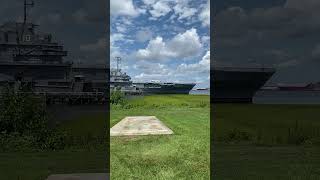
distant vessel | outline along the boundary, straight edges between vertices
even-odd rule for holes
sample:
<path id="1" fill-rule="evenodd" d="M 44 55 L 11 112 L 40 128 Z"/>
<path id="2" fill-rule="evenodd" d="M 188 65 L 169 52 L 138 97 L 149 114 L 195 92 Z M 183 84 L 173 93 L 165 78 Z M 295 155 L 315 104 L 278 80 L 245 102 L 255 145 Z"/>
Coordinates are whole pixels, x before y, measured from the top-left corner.
<path id="1" fill-rule="evenodd" d="M 134 83 L 135 86 L 139 88 L 145 93 L 143 94 L 189 94 L 190 90 L 197 84 L 193 83 L 177 83 L 159 82 L 145 82 L 143 83 Z"/>
<path id="2" fill-rule="evenodd" d="M 201 91 L 206 91 L 211 89 L 209 88 L 196 88 L 196 90 Z"/>
<path id="3" fill-rule="evenodd" d="M 281 91 L 320 91 L 320 82 L 316 82 L 318 83 L 312 83 L 294 84 L 285 84 L 281 83 L 271 86 L 266 86 L 262 88 L 262 90 L 266 90 Z"/>
<path id="4" fill-rule="evenodd" d="M 130 76 L 120 70 L 119 66 L 119 62 L 120 64 L 121 59 L 120 57 L 116 57 L 117 63 L 117 69 L 111 69 L 110 74 L 110 88 L 111 90 L 116 89 L 118 89 L 125 92 L 132 93 L 136 93 L 140 92 L 144 94 L 189 94 L 190 90 L 197 84 L 194 83 L 180 83 L 162 82 L 154 80 L 152 80 L 149 82 L 132 82 Z"/>
<path id="5" fill-rule="evenodd" d="M 275 68 L 267 68 L 263 67 L 259 68 L 257 67 L 253 68 L 231 67 L 213 67 L 213 92 L 212 96 L 214 102 L 252 102 L 252 99 L 255 94 L 271 77 L 275 72 Z"/>

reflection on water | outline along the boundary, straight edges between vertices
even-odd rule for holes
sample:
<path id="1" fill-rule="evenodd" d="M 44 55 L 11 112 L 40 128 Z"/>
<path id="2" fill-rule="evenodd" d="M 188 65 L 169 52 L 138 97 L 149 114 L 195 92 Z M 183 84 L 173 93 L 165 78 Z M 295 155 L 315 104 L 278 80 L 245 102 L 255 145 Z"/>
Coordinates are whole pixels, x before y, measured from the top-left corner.
<path id="1" fill-rule="evenodd" d="M 252 101 L 256 104 L 320 104 L 320 91 L 258 91 L 254 97 Z"/>
<path id="2" fill-rule="evenodd" d="M 192 90 L 188 93 L 191 94 L 205 95 L 210 95 L 210 90 Z"/>

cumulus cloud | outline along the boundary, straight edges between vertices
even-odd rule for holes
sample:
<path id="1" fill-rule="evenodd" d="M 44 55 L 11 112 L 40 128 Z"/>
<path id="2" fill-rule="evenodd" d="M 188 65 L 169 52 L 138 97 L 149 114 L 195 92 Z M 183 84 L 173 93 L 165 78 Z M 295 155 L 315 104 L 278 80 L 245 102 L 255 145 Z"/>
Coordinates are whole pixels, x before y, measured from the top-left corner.
<path id="1" fill-rule="evenodd" d="M 117 41 L 121 41 L 124 40 L 124 35 L 120 33 L 113 33 L 115 34 L 111 34 L 110 37 L 110 43 L 113 44 L 117 42 Z"/>
<path id="2" fill-rule="evenodd" d="M 293 66 L 295 66 L 301 63 L 302 62 L 296 59 L 292 59 L 294 60 L 290 60 L 283 62 L 282 62 L 276 65 L 276 67 L 281 68 L 285 68 Z"/>
<path id="3" fill-rule="evenodd" d="M 140 10 L 135 7 L 132 0 L 111 0 L 110 5 L 110 11 L 112 16 L 117 16 L 121 15 L 128 16 L 134 16 L 132 17 L 138 16 L 141 12 Z"/>
<path id="4" fill-rule="evenodd" d="M 145 3 L 143 4 L 149 5 L 153 4 L 157 1 L 155 0 L 141 0 Z"/>
<path id="5" fill-rule="evenodd" d="M 152 31 L 151 31 L 148 29 L 145 29 L 137 31 L 136 36 L 136 40 L 140 42 L 144 42 L 149 40 L 151 39 L 153 35 Z"/>
<path id="6" fill-rule="evenodd" d="M 320 60 L 320 44 L 316 45 L 316 47 L 312 50 L 311 55 L 312 53 L 312 58 L 316 60 Z"/>
<path id="7" fill-rule="evenodd" d="M 169 81 L 167 80 L 171 79 L 172 75 L 174 72 L 174 70 L 169 68 L 166 64 L 157 63 L 144 61 L 139 61 L 138 63 L 137 61 L 133 67 L 133 68 L 139 71 L 139 74 L 138 74 L 133 77 L 134 79 L 134 81 L 144 81 L 157 80 L 164 81 L 162 80 Z"/>
<path id="8" fill-rule="evenodd" d="M 85 10 L 81 9 L 79 9 L 73 13 L 72 16 L 75 21 L 79 23 L 86 21 L 88 14 Z"/>
<path id="9" fill-rule="evenodd" d="M 204 44 L 209 45 L 210 43 L 210 36 L 202 36 L 201 39 L 202 44 Z"/>
<path id="10" fill-rule="evenodd" d="M 149 43 L 145 49 L 139 49 L 136 54 L 137 59 L 148 60 L 166 60 L 170 58 L 182 58 L 191 57 L 197 55 L 200 51 L 202 47 L 199 37 L 197 33 L 196 29 L 192 28 L 191 29 L 184 32 L 185 33 L 180 33 L 172 38 L 172 39 L 165 42 L 162 37 L 158 36 L 154 39 L 150 40 Z"/>
<path id="11" fill-rule="evenodd" d="M 184 63 L 179 65 L 177 69 L 178 72 L 183 73 L 209 73 L 210 67 L 210 51 L 209 49 L 206 53 L 198 63 L 190 64 L 184 64 Z"/>
<path id="12" fill-rule="evenodd" d="M 155 63 L 143 61 L 136 63 L 133 67 L 138 70 L 144 73 L 145 74 L 153 74 L 166 75 L 170 74 L 170 71 L 167 65 L 159 63 Z"/>
<path id="13" fill-rule="evenodd" d="M 316 0 L 304 0 L 302 4 L 300 0 L 287 0 L 284 6 L 286 8 L 290 9 L 294 9 L 310 13 L 315 13 L 319 14 L 320 13 L 319 11 L 320 5 L 320 1 Z"/>
<path id="14" fill-rule="evenodd" d="M 178 17 L 179 20 L 184 19 L 189 19 L 195 15 L 197 11 L 197 9 L 196 8 L 192 8 L 188 6 L 188 1 L 178 1 L 180 2 L 176 4 L 173 8 L 175 13 Z"/>
<path id="15" fill-rule="evenodd" d="M 102 51 L 100 50 L 104 51 L 107 47 L 106 38 L 101 38 L 97 40 L 97 42 L 89 44 L 80 45 L 80 49 L 84 51 Z"/>
<path id="16" fill-rule="evenodd" d="M 202 23 L 203 26 L 210 26 L 210 0 L 208 0 L 207 4 L 205 6 L 202 10 L 199 15 L 199 19 Z"/>
<path id="17" fill-rule="evenodd" d="M 172 10 L 170 6 L 167 1 L 159 0 L 161 1 L 158 1 L 154 4 L 152 4 L 152 9 L 149 11 L 153 18 L 151 19 L 156 19 L 162 16 L 164 16 L 170 12 Z"/>
<path id="18" fill-rule="evenodd" d="M 170 67 L 166 64 L 152 62 L 146 61 L 139 61 L 135 63 L 134 68 L 140 72 L 136 75 L 132 77 L 134 81 L 141 81 L 143 82 L 151 80 L 159 80 L 165 82 L 187 83 L 196 82 L 198 87 L 207 87 L 209 83 L 209 78 L 210 62 L 210 49 L 205 54 L 201 59 L 201 60 L 196 63 L 190 64 L 185 64 L 183 63 L 175 67 Z"/>

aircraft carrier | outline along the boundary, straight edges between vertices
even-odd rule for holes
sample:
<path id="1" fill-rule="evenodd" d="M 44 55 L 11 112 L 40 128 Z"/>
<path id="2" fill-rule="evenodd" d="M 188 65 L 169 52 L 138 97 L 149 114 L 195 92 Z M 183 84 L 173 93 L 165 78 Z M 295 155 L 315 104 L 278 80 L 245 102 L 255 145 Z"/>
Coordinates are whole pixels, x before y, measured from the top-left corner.
<path id="1" fill-rule="evenodd" d="M 116 57 L 117 64 L 117 68 L 115 69 L 111 69 L 110 76 L 110 89 L 113 90 L 117 89 L 127 93 L 130 94 L 142 94 L 146 95 L 151 94 L 189 94 L 190 90 L 197 84 L 193 83 L 181 83 L 163 82 L 152 80 L 149 82 L 133 82 L 131 81 L 131 77 L 124 72 L 123 73 L 119 67 L 119 64 L 121 60 L 121 58 L 120 57 Z"/>
<path id="2" fill-rule="evenodd" d="M 189 93 L 191 90 L 196 84 L 192 83 L 173 83 L 167 82 L 153 81 L 149 81 L 151 82 L 138 83 L 134 83 L 134 85 L 142 90 L 144 94 L 189 94 Z"/>
<path id="3" fill-rule="evenodd" d="M 265 68 L 267 67 L 213 67 L 213 84 L 211 97 L 213 98 L 213 102 L 221 102 L 225 103 L 232 102 L 248 103 L 252 102 L 252 99 L 255 94 L 272 76 L 276 70 L 271 67 Z"/>

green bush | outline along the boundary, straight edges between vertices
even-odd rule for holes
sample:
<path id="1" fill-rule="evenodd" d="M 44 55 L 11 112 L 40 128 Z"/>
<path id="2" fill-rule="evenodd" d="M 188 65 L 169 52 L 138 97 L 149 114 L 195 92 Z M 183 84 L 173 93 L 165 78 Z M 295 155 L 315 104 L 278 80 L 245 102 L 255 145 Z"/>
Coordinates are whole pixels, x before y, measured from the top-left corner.
<path id="1" fill-rule="evenodd" d="M 6 150 L 14 151 L 25 150 L 27 149 L 32 150 L 36 149 L 40 150 L 47 149 L 54 150 L 58 149 L 62 149 L 66 146 L 65 141 L 66 137 L 65 133 L 54 128 L 49 129 L 47 118 L 46 108 L 44 102 L 40 98 L 36 96 L 30 91 L 25 91 L 15 92 L 11 87 L 5 87 L 2 92 L 1 90 L 0 99 L 0 151 L 8 151 Z"/>
<path id="2" fill-rule="evenodd" d="M 36 133 L 39 131 L 41 131 L 47 127 L 47 119 L 45 107 L 40 98 L 35 97 L 32 92 L 20 93 L 14 92 L 13 88 L 7 87 L 1 92 L 0 99 L 1 99 L 0 104 L 0 132 L 4 132 L 9 134 L 12 133 L 16 133 L 23 134 L 28 133 L 28 134 L 32 133 Z"/>
<path id="3" fill-rule="evenodd" d="M 110 103 L 112 104 L 116 104 L 123 105 L 125 104 L 125 97 L 124 93 L 120 92 L 122 91 L 115 90 L 113 91 L 111 91 L 110 99 Z"/>
<path id="4" fill-rule="evenodd" d="M 23 152 L 27 151 L 31 149 L 34 149 L 36 142 L 35 143 L 35 138 L 32 136 L 25 135 L 21 136 L 20 134 L 14 133 L 8 134 L 4 133 L 0 133 L 0 151 L 3 152 L 10 152 L 23 151 Z"/>

